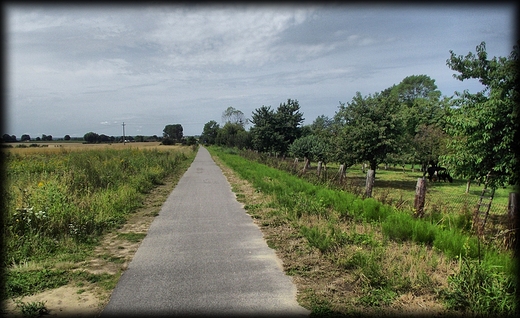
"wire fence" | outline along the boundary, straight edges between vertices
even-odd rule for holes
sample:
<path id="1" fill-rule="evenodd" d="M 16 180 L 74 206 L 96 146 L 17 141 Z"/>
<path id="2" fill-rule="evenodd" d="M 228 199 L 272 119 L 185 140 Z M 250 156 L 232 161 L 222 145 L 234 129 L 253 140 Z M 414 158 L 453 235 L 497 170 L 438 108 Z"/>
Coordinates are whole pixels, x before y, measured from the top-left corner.
<path id="1" fill-rule="evenodd" d="M 362 166 L 356 166 L 349 168 L 342 178 L 337 165 L 332 165 L 320 171 L 319 176 L 317 164 L 313 163 L 310 167 L 306 167 L 304 162 L 288 158 L 278 158 L 249 151 L 242 151 L 241 155 L 273 167 L 293 173 L 312 182 L 332 187 L 352 193 L 361 197 L 365 197 L 366 183 L 366 171 L 362 171 Z M 484 185 L 475 183 L 470 186 L 469 191 L 466 190 L 467 180 L 456 180 L 452 183 L 444 182 L 433 182 L 427 180 L 424 210 L 425 214 L 441 213 L 446 214 L 459 214 L 466 215 L 471 219 L 477 207 Z M 412 167 L 408 166 L 407 170 L 402 167 L 382 167 L 377 171 L 372 193 L 372 197 L 383 203 L 391 205 L 401 210 L 406 210 L 413 213 L 417 179 L 423 176 L 419 166 Z M 489 214 L 486 224 L 486 233 L 496 236 L 512 228 L 512 224 L 508 214 L 508 198 L 510 189 L 501 189 L 496 191 L 490 207 Z"/>

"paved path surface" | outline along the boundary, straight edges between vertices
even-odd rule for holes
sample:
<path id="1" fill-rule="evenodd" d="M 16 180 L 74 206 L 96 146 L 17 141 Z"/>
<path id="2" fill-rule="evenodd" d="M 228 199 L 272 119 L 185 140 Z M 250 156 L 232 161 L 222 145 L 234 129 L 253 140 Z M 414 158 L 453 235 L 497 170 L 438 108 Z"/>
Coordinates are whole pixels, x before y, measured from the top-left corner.
<path id="1" fill-rule="evenodd" d="M 289 276 L 284 275 L 281 262 L 265 242 L 260 230 L 237 201 L 227 180 L 206 149 L 201 146 L 196 158 L 165 202 L 159 214 L 152 223 L 146 236 L 114 291 L 108 304 L 102 312 L 101 317 L 119 316 L 168 315 L 229 315 L 306 316 L 310 313 L 296 303 L 296 289 Z"/>

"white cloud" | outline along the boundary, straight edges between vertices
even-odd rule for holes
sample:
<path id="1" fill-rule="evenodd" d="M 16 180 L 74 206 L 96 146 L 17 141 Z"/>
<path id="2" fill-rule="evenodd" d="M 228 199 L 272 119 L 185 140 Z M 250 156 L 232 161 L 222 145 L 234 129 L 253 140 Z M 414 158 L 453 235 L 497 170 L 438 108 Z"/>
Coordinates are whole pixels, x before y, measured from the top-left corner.
<path id="1" fill-rule="evenodd" d="M 18 131 L 43 131 L 56 136 L 75 133 L 81 136 L 90 130 L 115 136 L 124 120 L 130 135 L 134 126 L 143 134 L 161 134 L 164 125 L 170 123 L 186 123 L 185 134 L 199 134 L 205 122 L 214 119 L 218 121 L 223 110 L 231 105 L 247 114 L 261 105 L 277 105 L 289 98 L 299 99 L 308 120 L 312 122 L 312 115 L 328 109 L 327 115 L 332 116 L 338 100 L 347 101 L 359 90 L 364 94 L 374 93 L 397 83 L 406 76 L 417 74 L 431 75 L 448 96 L 466 84 L 455 81 L 445 63 L 451 48 L 458 54 L 466 54 L 482 41 L 486 41 L 490 55 L 509 55 L 512 19 L 511 8 L 506 6 L 495 10 L 484 9 L 440 10 L 421 9 L 401 11 L 358 6 L 222 6 L 78 7 L 42 6 L 38 8 L 11 5 L 7 9 L 7 59 L 8 133 L 19 135 Z M 52 121 L 53 113 L 71 116 L 58 123 Z"/>

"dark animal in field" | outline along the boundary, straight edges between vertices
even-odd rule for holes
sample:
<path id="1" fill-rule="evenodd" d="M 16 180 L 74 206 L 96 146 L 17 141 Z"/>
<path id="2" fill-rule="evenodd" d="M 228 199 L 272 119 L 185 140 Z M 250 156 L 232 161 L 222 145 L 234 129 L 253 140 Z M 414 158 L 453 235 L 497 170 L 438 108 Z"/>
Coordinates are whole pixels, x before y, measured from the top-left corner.
<path id="1" fill-rule="evenodd" d="M 428 168 L 425 172 L 423 176 L 425 176 L 427 172 L 428 176 L 428 180 L 433 182 L 437 181 L 441 181 L 441 180 L 445 182 L 447 181 L 451 183 L 453 182 L 453 178 L 451 176 L 444 167 L 433 166 Z"/>

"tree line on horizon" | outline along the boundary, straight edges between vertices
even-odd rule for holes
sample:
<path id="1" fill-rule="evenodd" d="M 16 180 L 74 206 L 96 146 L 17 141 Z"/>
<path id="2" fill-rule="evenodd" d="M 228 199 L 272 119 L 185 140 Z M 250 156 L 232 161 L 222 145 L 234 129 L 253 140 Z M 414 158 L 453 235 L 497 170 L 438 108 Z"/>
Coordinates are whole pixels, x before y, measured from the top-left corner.
<path id="1" fill-rule="evenodd" d="M 367 163 L 374 172 L 379 164 L 419 164 L 423 171 L 427 165 L 444 164 L 455 176 L 469 180 L 485 179 L 488 173 L 493 173 L 493 185 L 519 185 L 518 147 L 520 143 L 518 129 L 518 82 L 517 73 L 518 44 L 508 57 L 488 58 L 485 43 L 481 42 L 476 48 L 476 53 L 469 52 L 465 57 L 450 51 L 450 57 L 446 62 L 458 80 L 477 79 L 484 87 L 482 91 L 473 94 L 468 91 L 456 92 L 452 97 L 442 96 L 433 79 L 426 75 L 414 75 L 404 78 L 401 82 L 382 91 L 366 95 L 357 92 L 350 102 L 340 103 L 333 117 L 321 115 L 309 125 L 302 125 L 304 120 L 298 100 L 289 99 L 274 109 L 270 106 L 262 106 L 253 111 L 250 120 L 238 109 L 229 106 L 222 114 L 222 127 L 214 119 L 205 124 L 199 140 L 201 144 L 234 147 L 282 157 L 289 155 L 315 161 L 342 163 L 346 168 L 358 163 Z"/>
<path id="2" fill-rule="evenodd" d="M 186 144 L 190 145 L 196 143 L 196 138 L 192 136 L 187 137 L 183 136 L 183 128 L 181 124 L 170 124 L 165 126 L 162 137 L 157 135 L 149 136 L 140 135 L 132 136 L 110 136 L 103 134 L 98 134 L 92 131 L 87 133 L 82 137 L 72 137 L 69 135 L 65 135 L 61 140 L 68 141 L 82 141 L 86 143 L 114 143 L 126 141 L 129 142 L 155 142 L 159 141 L 166 145 L 170 145 L 178 143 Z M 23 134 L 20 139 L 20 142 L 33 141 L 53 141 L 61 139 L 55 139 L 50 135 L 43 134 L 41 138 L 37 136 L 34 140 L 27 134 Z M 0 137 L 0 142 L 12 143 L 13 142 L 18 142 L 17 137 L 14 135 L 5 134 Z"/>

